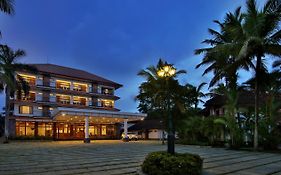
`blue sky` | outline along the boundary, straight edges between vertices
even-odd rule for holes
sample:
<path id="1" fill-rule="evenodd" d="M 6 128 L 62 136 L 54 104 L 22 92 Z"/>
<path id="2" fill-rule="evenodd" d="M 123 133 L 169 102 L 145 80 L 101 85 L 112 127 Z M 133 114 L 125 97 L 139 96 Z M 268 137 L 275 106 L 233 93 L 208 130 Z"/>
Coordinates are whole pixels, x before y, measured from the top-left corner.
<path id="1" fill-rule="evenodd" d="M 138 92 L 138 85 L 144 80 L 136 75 L 139 70 L 157 62 L 159 58 L 163 58 L 180 69 L 185 69 L 188 73 L 180 77 L 181 82 L 197 85 L 203 82 L 208 82 L 211 75 L 201 76 L 203 70 L 194 68 L 201 60 L 202 56 L 193 56 L 194 49 L 203 47 L 201 41 L 209 36 L 207 30 L 209 28 L 218 28 L 211 22 L 215 19 L 222 20 L 226 12 L 233 11 L 237 6 L 245 4 L 245 0 L 198 0 L 194 1 L 180 0 L 173 1 L 169 0 L 53 0 L 16 0 L 15 16 L 0 15 L 0 29 L 2 33 L 1 43 L 7 44 L 13 48 L 20 48 L 25 50 L 27 55 L 22 61 L 26 63 L 49 63 L 67 66 L 85 70 L 125 85 L 115 93 L 122 98 L 115 105 L 123 111 L 137 112 L 137 103 L 134 99 Z M 3 106 L 5 97 L 1 96 L 0 105 Z M 241 73 L 242 78 L 246 79 L 249 74 Z M 265 0 L 259 0 L 258 2 L 261 6 Z"/>

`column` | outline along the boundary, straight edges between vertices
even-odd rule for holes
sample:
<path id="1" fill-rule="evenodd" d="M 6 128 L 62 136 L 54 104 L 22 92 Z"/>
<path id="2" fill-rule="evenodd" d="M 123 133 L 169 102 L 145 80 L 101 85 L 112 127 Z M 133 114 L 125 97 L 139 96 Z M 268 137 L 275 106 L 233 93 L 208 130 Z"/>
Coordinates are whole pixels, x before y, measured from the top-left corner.
<path id="1" fill-rule="evenodd" d="M 52 127 L 53 131 L 52 129 L 53 133 L 53 140 L 56 140 L 57 136 L 57 129 L 55 121 L 53 124 L 53 129 Z"/>
<path id="2" fill-rule="evenodd" d="M 129 119 L 124 119 L 124 136 L 123 140 L 127 142 L 129 141 L 128 132 L 128 122 L 127 124 L 128 120 Z"/>
<path id="3" fill-rule="evenodd" d="M 73 96 L 71 94 L 70 99 L 70 104 L 73 104 Z"/>
<path id="4" fill-rule="evenodd" d="M 73 90 L 74 85 L 72 81 L 70 84 L 70 90 Z"/>
<path id="5" fill-rule="evenodd" d="M 89 116 L 86 116 L 85 119 L 85 130 L 84 128 L 85 136 L 84 143 L 90 143 L 89 132 Z"/>

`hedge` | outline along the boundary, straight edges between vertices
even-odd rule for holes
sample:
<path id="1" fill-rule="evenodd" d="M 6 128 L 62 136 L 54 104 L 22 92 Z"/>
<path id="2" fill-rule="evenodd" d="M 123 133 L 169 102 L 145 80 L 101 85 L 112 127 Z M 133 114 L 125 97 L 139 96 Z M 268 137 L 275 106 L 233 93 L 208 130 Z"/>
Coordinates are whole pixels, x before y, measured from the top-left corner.
<path id="1" fill-rule="evenodd" d="M 142 165 L 142 172 L 147 174 L 148 175 L 197 175 L 201 174 L 202 169 L 203 159 L 199 156 L 194 154 L 184 153 L 180 153 L 170 154 L 166 152 L 151 152 L 145 159 Z"/>

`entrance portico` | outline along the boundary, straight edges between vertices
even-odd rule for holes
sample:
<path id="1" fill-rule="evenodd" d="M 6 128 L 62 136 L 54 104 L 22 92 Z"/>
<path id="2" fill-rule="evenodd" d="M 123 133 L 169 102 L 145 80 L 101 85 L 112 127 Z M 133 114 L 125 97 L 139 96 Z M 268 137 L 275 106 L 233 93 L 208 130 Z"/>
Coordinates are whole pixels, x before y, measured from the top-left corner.
<path id="1" fill-rule="evenodd" d="M 78 137 L 82 138 L 80 133 L 84 133 L 84 139 L 85 143 L 89 143 L 91 138 L 93 139 L 106 138 L 118 138 L 118 132 L 120 124 L 123 124 L 125 137 L 127 136 L 127 130 L 128 126 L 127 122 L 143 120 L 146 116 L 146 114 L 134 113 L 123 112 L 113 111 L 92 110 L 78 109 L 59 107 L 53 119 L 56 123 L 60 123 L 62 127 L 58 128 L 57 139 L 74 139 Z M 68 134 L 61 134 L 66 132 Z"/>

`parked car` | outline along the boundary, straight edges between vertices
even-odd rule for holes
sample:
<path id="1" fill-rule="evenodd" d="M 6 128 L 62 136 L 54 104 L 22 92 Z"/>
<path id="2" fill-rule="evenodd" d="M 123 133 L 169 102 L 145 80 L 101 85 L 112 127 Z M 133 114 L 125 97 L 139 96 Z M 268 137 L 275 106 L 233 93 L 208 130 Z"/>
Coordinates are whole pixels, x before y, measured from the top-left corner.
<path id="1" fill-rule="evenodd" d="M 135 132 L 128 132 L 127 135 L 130 141 L 131 140 L 136 140 L 134 141 L 138 140 L 138 134 Z M 123 132 L 121 136 L 122 139 L 125 139 L 125 133 Z"/>

